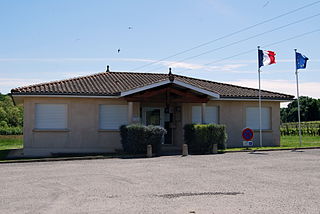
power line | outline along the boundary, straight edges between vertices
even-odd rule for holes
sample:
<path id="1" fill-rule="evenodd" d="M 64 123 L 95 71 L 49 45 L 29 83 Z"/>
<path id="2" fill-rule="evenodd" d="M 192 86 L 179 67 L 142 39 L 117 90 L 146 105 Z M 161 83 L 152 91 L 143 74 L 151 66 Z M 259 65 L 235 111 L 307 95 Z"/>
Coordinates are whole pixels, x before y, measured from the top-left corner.
<path id="1" fill-rule="evenodd" d="M 262 46 L 264 48 L 273 46 L 284 42 L 288 41 L 305 36 L 310 34 L 315 33 L 320 31 L 320 29 L 316 29 L 316 30 L 311 31 L 301 34 L 285 39 L 275 42 L 267 44 Z M 223 58 L 219 60 L 212 61 L 208 63 L 202 65 L 206 66 L 217 63 L 230 59 L 236 57 L 247 54 L 254 51 L 257 51 L 256 47 L 255 49 L 251 49 L 228 57 Z M 180 72 L 182 72 L 190 70 L 193 70 L 191 69 L 186 69 L 182 71 Z"/>
<path id="2" fill-rule="evenodd" d="M 280 18 L 296 12 L 298 11 L 314 5 L 320 3 L 320 1 L 316 1 L 312 3 L 311 3 L 293 10 L 280 15 L 274 17 L 263 21 L 258 23 L 241 29 L 217 38 L 213 40 L 206 42 L 185 50 L 169 56 L 162 58 L 159 60 L 152 62 L 146 64 L 135 68 L 130 70 L 132 70 L 132 71 L 140 69 L 160 62 L 179 55 L 189 52 L 193 50 L 207 45 L 220 40 L 227 38 L 240 33 L 246 31 L 255 27 L 266 23 Z"/>
<path id="3" fill-rule="evenodd" d="M 176 63 L 182 62 L 188 60 L 199 57 L 200 56 L 214 52 L 218 50 L 238 44 L 242 42 L 247 41 L 254 38 L 279 30 L 292 25 L 305 21 L 312 18 L 316 17 L 320 15 L 320 13 L 313 15 L 296 21 L 270 30 L 254 35 L 241 40 L 236 41 L 220 47 L 203 52 L 199 54 L 184 58 L 178 61 L 176 61 L 171 63 L 170 62 L 168 66 L 170 66 Z M 159 70 L 162 67 L 158 67 L 160 68 L 152 69 L 151 71 Z"/>
<path id="4" fill-rule="evenodd" d="M 291 37 L 290 37 L 286 39 L 271 43 L 267 44 L 268 45 L 260 46 L 264 48 L 272 46 L 288 41 L 298 38 L 302 37 L 303 36 L 307 35 L 320 31 L 320 28 L 312 31 L 311 31 L 301 34 Z"/>

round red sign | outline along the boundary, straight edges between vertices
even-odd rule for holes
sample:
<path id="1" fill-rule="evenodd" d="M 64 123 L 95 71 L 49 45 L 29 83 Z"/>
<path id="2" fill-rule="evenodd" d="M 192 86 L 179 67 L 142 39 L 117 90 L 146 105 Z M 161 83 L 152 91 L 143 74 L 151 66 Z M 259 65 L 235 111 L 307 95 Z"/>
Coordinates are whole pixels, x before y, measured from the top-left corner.
<path id="1" fill-rule="evenodd" d="M 245 128 L 244 130 L 243 128 L 242 134 L 242 138 L 246 141 L 251 141 L 253 139 L 254 135 L 254 134 L 253 130 L 249 128 Z"/>

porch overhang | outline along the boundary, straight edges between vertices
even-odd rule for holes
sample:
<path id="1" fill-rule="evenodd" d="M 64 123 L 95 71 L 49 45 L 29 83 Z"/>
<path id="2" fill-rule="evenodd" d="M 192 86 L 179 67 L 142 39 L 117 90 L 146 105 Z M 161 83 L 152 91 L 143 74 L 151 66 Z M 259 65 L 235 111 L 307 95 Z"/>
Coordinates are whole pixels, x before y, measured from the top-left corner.
<path id="1" fill-rule="evenodd" d="M 208 95 L 202 94 L 200 95 L 195 93 L 189 89 L 182 90 L 180 89 L 176 89 L 177 85 L 169 84 L 171 85 L 166 85 L 162 87 L 161 86 L 155 89 L 151 89 L 147 90 L 124 97 L 128 102 L 155 102 L 160 103 L 164 102 L 169 103 L 183 103 L 187 102 L 192 103 L 207 103 L 209 100 Z"/>
<path id="2" fill-rule="evenodd" d="M 205 95 L 207 95 L 212 99 L 219 99 L 220 97 L 220 95 L 211 91 L 206 90 L 202 88 L 177 80 L 169 81 L 171 80 L 165 80 L 160 82 L 137 88 L 123 92 L 121 92 L 120 97 L 122 97 L 130 95 L 143 91 L 157 87 L 171 83 L 171 84 L 175 84 L 182 87 L 196 91 L 196 92 L 201 93 Z"/>

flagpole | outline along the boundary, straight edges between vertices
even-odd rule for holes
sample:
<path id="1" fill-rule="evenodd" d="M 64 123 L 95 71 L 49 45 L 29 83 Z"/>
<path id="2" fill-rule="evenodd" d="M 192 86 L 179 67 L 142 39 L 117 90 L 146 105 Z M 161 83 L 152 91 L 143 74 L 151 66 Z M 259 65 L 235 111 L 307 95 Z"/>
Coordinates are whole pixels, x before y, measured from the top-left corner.
<path id="1" fill-rule="evenodd" d="M 260 74 L 261 72 L 259 62 L 259 54 L 260 46 L 258 46 L 258 71 L 259 87 L 259 131 L 260 143 L 260 147 L 262 147 L 262 123 L 261 108 L 261 85 Z"/>
<path id="2" fill-rule="evenodd" d="M 295 53 L 295 62 L 296 72 L 295 70 L 296 78 L 297 93 L 297 97 L 298 111 L 298 124 L 299 132 L 299 136 L 300 148 L 302 145 L 301 129 L 300 109 L 299 96 L 299 92 L 298 77 L 297 61 L 297 49 L 294 49 Z"/>

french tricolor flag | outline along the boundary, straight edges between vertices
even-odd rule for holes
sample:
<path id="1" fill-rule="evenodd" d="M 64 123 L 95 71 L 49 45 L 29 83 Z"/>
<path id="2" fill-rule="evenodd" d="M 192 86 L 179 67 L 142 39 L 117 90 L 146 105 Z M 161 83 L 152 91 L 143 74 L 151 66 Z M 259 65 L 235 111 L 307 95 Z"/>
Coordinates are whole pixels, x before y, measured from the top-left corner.
<path id="1" fill-rule="evenodd" d="M 275 58 L 276 53 L 272 51 L 258 50 L 258 55 L 259 65 L 259 69 L 262 65 L 263 66 L 274 64 L 276 63 Z"/>

